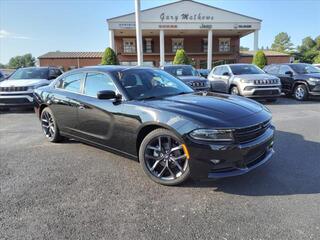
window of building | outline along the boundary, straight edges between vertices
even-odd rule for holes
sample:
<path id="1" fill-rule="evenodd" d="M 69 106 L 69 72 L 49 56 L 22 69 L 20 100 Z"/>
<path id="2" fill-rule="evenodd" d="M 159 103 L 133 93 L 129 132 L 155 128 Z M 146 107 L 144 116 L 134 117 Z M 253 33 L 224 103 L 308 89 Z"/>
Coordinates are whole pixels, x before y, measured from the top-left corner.
<path id="1" fill-rule="evenodd" d="M 219 38 L 219 52 L 230 52 L 230 38 Z"/>
<path id="2" fill-rule="evenodd" d="M 136 43 L 135 38 L 127 38 L 123 39 L 123 47 L 124 53 L 135 53 L 136 51 Z"/>
<path id="3" fill-rule="evenodd" d="M 145 38 L 144 44 L 145 44 L 144 48 L 146 53 L 152 53 L 153 51 L 153 43 L 152 38 Z"/>
<path id="4" fill-rule="evenodd" d="M 208 52 L 208 39 L 207 38 L 203 38 L 202 41 L 202 51 L 206 53 Z"/>
<path id="5" fill-rule="evenodd" d="M 81 82 L 85 75 L 82 73 L 78 73 L 80 74 L 74 74 L 67 76 L 60 80 L 56 86 L 58 88 L 64 89 L 71 92 L 80 93 L 81 86 Z"/>
<path id="6" fill-rule="evenodd" d="M 184 39 L 182 38 L 173 38 L 172 41 L 172 52 L 174 53 L 179 49 L 183 48 L 184 46 Z"/>
<path id="7" fill-rule="evenodd" d="M 96 97 L 98 92 L 104 90 L 110 90 L 116 92 L 116 88 L 111 78 L 107 75 L 100 73 L 88 73 L 86 79 L 85 83 L 84 92 L 85 94 L 92 97 Z"/>

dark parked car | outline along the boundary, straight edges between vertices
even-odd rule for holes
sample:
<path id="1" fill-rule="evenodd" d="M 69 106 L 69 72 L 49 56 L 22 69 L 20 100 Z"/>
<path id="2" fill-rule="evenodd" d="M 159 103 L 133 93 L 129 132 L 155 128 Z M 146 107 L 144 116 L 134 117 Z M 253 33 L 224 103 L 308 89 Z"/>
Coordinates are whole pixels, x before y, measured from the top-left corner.
<path id="1" fill-rule="evenodd" d="M 14 72 L 8 77 L 4 80 L 0 82 L 0 108 L 21 107 L 33 107 L 34 102 L 33 95 L 33 90 L 38 87 L 48 85 L 51 81 L 57 77 L 62 74 L 61 70 L 57 68 L 49 67 L 30 67 L 26 68 L 22 68 L 18 69 Z"/>
<path id="2" fill-rule="evenodd" d="M 153 180 L 158 183 L 168 185 L 175 185 L 184 181 L 190 176 L 197 178 L 220 178 L 244 174 L 268 161 L 273 154 L 273 146 L 274 128 L 271 122 L 271 113 L 266 107 L 254 101 L 237 96 L 205 92 L 194 92 L 190 87 L 171 75 L 161 70 L 143 67 L 129 68 L 122 66 L 99 66 L 84 68 L 70 71 L 62 75 L 48 86 L 35 89 L 36 112 L 39 116 L 44 134 L 52 142 L 58 142 L 62 137 L 68 137 L 138 159 L 145 173 Z"/>
<path id="3" fill-rule="evenodd" d="M 160 68 L 178 78 L 195 90 L 199 91 L 204 90 L 208 90 L 210 89 L 210 85 L 209 81 L 201 76 L 196 69 L 195 69 L 190 65 L 166 65 Z"/>
<path id="4" fill-rule="evenodd" d="M 291 64 L 274 64 L 266 66 L 264 69 L 267 73 L 277 76 L 281 79 L 282 86 L 282 90 L 285 94 L 289 96 L 293 95 L 296 99 L 301 101 L 306 99 L 310 96 L 320 96 L 320 69 L 315 67 L 310 64 L 300 63 L 293 63 Z"/>

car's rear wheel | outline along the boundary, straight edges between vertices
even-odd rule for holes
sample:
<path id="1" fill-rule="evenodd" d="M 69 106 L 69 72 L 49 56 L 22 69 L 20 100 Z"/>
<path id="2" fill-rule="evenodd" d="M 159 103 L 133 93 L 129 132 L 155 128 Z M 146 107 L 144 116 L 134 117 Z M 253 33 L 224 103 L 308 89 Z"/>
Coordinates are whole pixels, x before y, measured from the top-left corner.
<path id="1" fill-rule="evenodd" d="M 240 95 L 240 94 L 239 90 L 237 86 L 232 86 L 230 90 L 230 94 L 233 95 Z"/>
<path id="2" fill-rule="evenodd" d="M 301 85 L 297 85 L 294 90 L 294 96 L 296 100 L 303 101 L 307 99 L 308 97 L 308 91 L 305 85 L 303 84 L 299 84 Z"/>
<path id="3" fill-rule="evenodd" d="M 59 128 L 58 127 L 54 116 L 51 110 L 47 107 L 43 109 L 43 110 L 41 113 L 41 118 L 40 116 L 42 128 L 45 135 L 47 139 L 51 142 L 58 142 L 63 139 L 62 138 L 59 132 Z"/>
<path id="4" fill-rule="evenodd" d="M 154 181 L 161 184 L 166 185 L 177 185 L 183 182 L 190 176 L 189 162 L 189 154 L 187 149 L 185 145 L 181 139 L 172 132 L 168 130 L 164 129 L 156 129 L 148 134 L 143 140 L 140 147 L 139 152 L 139 157 L 140 163 L 145 173 Z"/>

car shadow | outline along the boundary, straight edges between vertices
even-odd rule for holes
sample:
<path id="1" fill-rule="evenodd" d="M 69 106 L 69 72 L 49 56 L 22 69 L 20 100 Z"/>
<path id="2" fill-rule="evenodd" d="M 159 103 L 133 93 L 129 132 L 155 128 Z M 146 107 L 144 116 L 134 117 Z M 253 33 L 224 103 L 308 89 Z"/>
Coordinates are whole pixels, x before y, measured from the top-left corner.
<path id="1" fill-rule="evenodd" d="M 0 114 L 21 114 L 30 113 L 34 113 L 34 109 L 32 108 L 18 108 L 2 109 L 0 107 Z"/>
<path id="2" fill-rule="evenodd" d="M 277 131 L 275 139 L 275 154 L 269 163 L 245 175 L 230 178 L 226 178 L 212 181 L 196 181 L 191 179 L 181 186 L 195 188 L 211 188 L 215 191 L 237 195 L 260 196 L 292 195 L 301 194 L 313 194 L 320 193 L 320 143 L 306 140 L 301 135 L 289 132 Z"/>
<path id="3" fill-rule="evenodd" d="M 268 102 L 265 100 L 259 100 L 260 103 L 267 105 L 305 105 L 316 104 L 320 104 L 320 98 L 310 98 L 307 100 L 303 101 L 299 101 L 295 99 L 290 97 L 283 96 L 279 98 L 278 99 L 276 102 Z"/>

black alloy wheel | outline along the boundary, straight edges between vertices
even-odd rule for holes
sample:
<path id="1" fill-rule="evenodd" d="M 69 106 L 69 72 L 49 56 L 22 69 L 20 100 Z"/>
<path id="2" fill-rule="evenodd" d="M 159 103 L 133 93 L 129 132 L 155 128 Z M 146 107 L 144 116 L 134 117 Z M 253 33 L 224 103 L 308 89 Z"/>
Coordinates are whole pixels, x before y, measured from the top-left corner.
<path id="1" fill-rule="evenodd" d="M 51 110 L 47 107 L 41 112 L 41 123 L 43 131 L 45 135 L 50 142 L 57 142 L 61 140 L 62 138 L 60 135 L 59 130 L 57 125 L 53 114 Z"/>
<path id="2" fill-rule="evenodd" d="M 189 165 L 189 154 L 187 149 L 182 140 L 172 132 L 168 130 L 164 129 L 156 129 L 147 135 L 141 144 L 139 151 L 139 159 L 143 169 L 146 174 L 154 181 L 161 184 L 166 185 L 177 185 L 183 182 L 188 178 L 190 174 Z"/>

